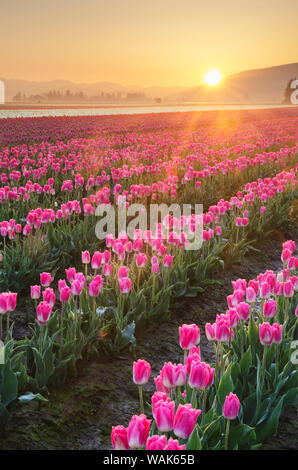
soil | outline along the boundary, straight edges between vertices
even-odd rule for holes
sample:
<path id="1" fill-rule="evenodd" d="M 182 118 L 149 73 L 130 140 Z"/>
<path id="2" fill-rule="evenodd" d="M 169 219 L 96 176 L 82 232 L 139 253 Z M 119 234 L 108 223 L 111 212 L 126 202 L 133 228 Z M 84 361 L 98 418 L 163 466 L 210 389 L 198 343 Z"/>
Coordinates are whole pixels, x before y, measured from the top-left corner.
<path id="1" fill-rule="evenodd" d="M 277 270 L 281 269 L 280 255 L 282 242 L 289 238 L 298 240 L 297 230 L 293 233 L 275 232 L 271 239 L 258 247 L 262 253 L 248 253 L 241 263 L 227 270 L 214 273 L 214 278 L 219 280 L 222 284 L 208 288 L 194 299 L 185 301 L 180 308 L 173 311 L 170 320 L 162 324 L 152 326 L 138 335 L 135 358 L 128 351 L 117 357 L 103 356 L 79 363 L 78 376 L 71 379 L 61 388 L 57 390 L 51 389 L 48 403 L 13 404 L 9 421 L 1 437 L 0 449 L 33 449 L 81 449 L 111 449 L 110 435 L 112 425 L 127 425 L 133 414 L 138 413 L 138 391 L 132 380 L 132 361 L 140 357 L 149 361 L 152 367 L 151 377 L 157 376 L 164 362 L 183 362 L 183 357 L 178 340 L 178 327 L 183 323 L 197 323 L 201 329 L 201 351 L 203 359 L 208 362 L 213 360 L 213 348 L 204 335 L 204 326 L 207 321 L 214 321 L 216 314 L 226 311 L 226 296 L 231 293 L 231 281 L 240 278 L 251 279 L 267 269 Z M 278 433 L 263 444 L 263 449 L 298 449 L 298 423 L 296 410 L 292 408 L 287 410 L 281 418 Z M 15 335 L 21 337 L 26 331 L 26 319 L 21 323 L 17 323 Z M 152 378 L 145 388 L 145 402 L 155 390 Z M 29 314 L 25 311 L 24 318 Z"/>

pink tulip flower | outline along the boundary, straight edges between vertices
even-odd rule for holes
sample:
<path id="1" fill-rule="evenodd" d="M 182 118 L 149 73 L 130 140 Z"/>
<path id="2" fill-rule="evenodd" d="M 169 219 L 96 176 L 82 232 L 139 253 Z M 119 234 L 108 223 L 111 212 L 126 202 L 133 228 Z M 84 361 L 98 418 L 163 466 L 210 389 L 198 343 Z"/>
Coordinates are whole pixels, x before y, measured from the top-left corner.
<path id="1" fill-rule="evenodd" d="M 149 379 L 151 371 L 151 367 L 149 363 L 143 359 L 139 359 L 138 361 L 133 363 L 133 380 L 135 384 L 139 385 L 143 385 L 147 383 Z"/>
<path id="2" fill-rule="evenodd" d="M 193 409 L 191 404 L 187 404 L 183 405 L 180 404 L 176 412 L 174 420 L 174 434 L 178 437 L 184 439 L 188 439 L 193 430 L 196 423 L 198 417 L 201 413 L 201 410 Z"/>
<path id="3" fill-rule="evenodd" d="M 236 394 L 233 394 L 231 391 L 230 393 L 226 398 L 223 407 L 222 411 L 225 418 L 229 420 L 233 420 L 237 418 L 239 412 L 240 406 L 240 402 Z"/>
<path id="4" fill-rule="evenodd" d="M 151 420 L 148 420 L 144 414 L 139 415 L 134 415 L 131 420 L 128 426 L 127 430 L 128 444 L 130 448 L 135 449 L 144 448 L 146 444 L 151 424 Z"/>
<path id="5" fill-rule="evenodd" d="M 119 425 L 114 427 L 112 427 L 112 431 L 111 435 L 112 445 L 114 450 L 130 450 L 130 448 L 128 444 L 127 431 L 127 429 L 123 426 Z"/>

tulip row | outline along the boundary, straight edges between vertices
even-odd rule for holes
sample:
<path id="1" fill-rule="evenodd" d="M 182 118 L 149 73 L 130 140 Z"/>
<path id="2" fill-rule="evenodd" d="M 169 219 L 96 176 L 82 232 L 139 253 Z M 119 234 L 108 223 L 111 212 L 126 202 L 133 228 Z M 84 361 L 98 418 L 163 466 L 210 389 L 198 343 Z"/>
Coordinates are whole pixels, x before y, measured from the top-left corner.
<path id="1" fill-rule="evenodd" d="M 297 259 L 294 255 L 295 242 L 290 240 L 283 245 L 282 259 L 284 266 L 280 274 L 269 271 L 248 282 L 244 278 L 233 282 L 234 293 L 227 297 L 228 308 L 225 314 L 218 315 L 214 325 L 206 323 L 205 330 L 207 339 L 214 343 L 216 362 L 210 365 L 201 360 L 200 346 L 200 330 L 197 325 L 183 325 L 179 328 L 180 346 L 184 353 L 184 362 L 179 364 L 165 363 L 158 377 L 154 378 L 157 391 L 151 396 L 151 404 L 146 406 L 152 412 L 152 419 L 148 419 L 144 413 L 143 386 L 149 382 L 151 367 L 147 361 L 141 359 L 133 363 L 133 380 L 139 389 L 141 414 L 133 416 L 126 429 L 123 425 L 113 426 L 111 436 L 113 448 L 117 450 L 142 449 L 152 450 L 253 449 L 259 448 L 263 440 L 275 432 L 283 407 L 297 403 L 297 369 L 291 361 L 291 341 L 297 333 L 298 311 Z M 276 291 L 275 287 L 281 283 L 285 289 Z M 275 316 L 280 323 L 269 323 Z M 285 288 L 290 283 L 294 288 Z M 245 296 L 248 303 L 243 302 Z"/>

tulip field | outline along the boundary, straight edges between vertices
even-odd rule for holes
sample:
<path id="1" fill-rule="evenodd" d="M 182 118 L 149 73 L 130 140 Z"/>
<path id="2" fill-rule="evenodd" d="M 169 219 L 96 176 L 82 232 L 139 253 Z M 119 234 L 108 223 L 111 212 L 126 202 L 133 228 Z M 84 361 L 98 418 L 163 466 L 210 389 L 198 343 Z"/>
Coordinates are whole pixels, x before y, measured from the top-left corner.
<path id="1" fill-rule="evenodd" d="M 284 413 L 296 413 L 298 385 L 297 360 L 298 277 L 297 232 L 298 112 L 294 109 L 192 113 L 162 113 L 155 115 L 26 118 L 0 119 L 0 410 L 1 448 L 96 448 L 122 450 L 216 450 L 259 449 L 277 433 Z M 121 370 L 122 385 L 116 381 L 111 398 L 113 415 L 103 421 L 97 408 L 79 419 L 79 427 L 91 426 L 95 435 L 107 435 L 108 439 L 63 443 L 58 430 L 71 403 L 75 414 L 81 403 L 70 397 L 72 387 L 86 388 L 82 377 L 98 363 L 101 371 L 119 370 L 124 357 L 130 368 Z M 135 204 L 142 205 L 144 213 L 154 205 L 189 205 L 192 213 L 178 217 L 171 213 L 145 230 L 135 227 L 132 238 L 123 229 L 108 233 L 101 240 L 96 231 L 99 205 L 128 211 Z M 149 344 L 143 357 L 147 331 L 171 324 L 178 314 L 179 320 L 174 339 L 177 348 L 166 352 L 166 362 L 159 364 L 156 350 L 151 361 Z M 45 436 L 55 436 L 47 446 L 44 439 L 20 442 L 24 434 L 53 410 L 59 410 L 54 421 L 45 420 L 39 431 Z M 189 308 L 200 310 L 209 291 L 215 296 L 212 312 L 189 315 Z M 275 270 L 266 264 L 266 244 L 274 240 L 276 252 Z M 117 387 L 128 388 L 132 393 L 132 404 L 125 413 Z M 100 395 L 106 381 L 104 373 L 90 381 Z M 200 232 L 201 247 L 189 250 L 191 237 Z M 253 276 L 241 277 L 245 263 L 249 264 Z M 261 272 L 251 263 L 251 259 L 262 259 Z M 66 400 L 65 407 L 57 408 L 61 391 Z M 224 284 L 227 294 L 223 300 L 216 300 Z M 195 204 L 202 204 L 203 214 L 194 213 Z M 228 282 L 230 270 L 240 274 Z M 11 436 L 20 433 L 15 443 Z"/>

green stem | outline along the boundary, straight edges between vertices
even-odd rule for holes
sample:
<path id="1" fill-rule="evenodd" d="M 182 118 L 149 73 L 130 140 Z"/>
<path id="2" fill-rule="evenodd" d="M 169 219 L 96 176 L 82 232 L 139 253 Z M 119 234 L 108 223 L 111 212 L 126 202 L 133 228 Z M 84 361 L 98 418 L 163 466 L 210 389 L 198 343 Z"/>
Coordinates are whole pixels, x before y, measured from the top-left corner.
<path id="1" fill-rule="evenodd" d="M 144 409 L 143 394 L 142 387 L 140 384 L 138 387 L 139 391 L 139 395 L 140 407 L 140 413 L 143 414 L 144 414 Z"/>
<path id="2" fill-rule="evenodd" d="M 6 327 L 6 341 L 8 341 L 9 337 L 9 326 L 10 312 L 7 312 Z"/>
<path id="3" fill-rule="evenodd" d="M 205 388 L 203 392 L 203 396 L 202 409 L 201 419 L 201 423 L 204 424 L 205 414 L 206 406 L 207 392 L 207 388 Z"/>
<path id="4" fill-rule="evenodd" d="M 225 439 L 225 450 L 228 450 L 228 441 L 230 426 L 230 421 L 228 418 L 226 426 Z"/>
<path id="5" fill-rule="evenodd" d="M 277 385 L 278 381 L 279 358 L 279 353 L 278 344 L 275 344 L 275 386 Z"/>
<path id="6" fill-rule="evenodd" d="M 261 384 L 261 395 L 263 391 L 263 389 L 265 376 L 266 370 L 266 360 L 267 348 L 268 347 L 264 346 L 263 356 L 262 363 L 262 367 Z"/>

